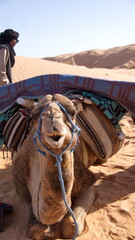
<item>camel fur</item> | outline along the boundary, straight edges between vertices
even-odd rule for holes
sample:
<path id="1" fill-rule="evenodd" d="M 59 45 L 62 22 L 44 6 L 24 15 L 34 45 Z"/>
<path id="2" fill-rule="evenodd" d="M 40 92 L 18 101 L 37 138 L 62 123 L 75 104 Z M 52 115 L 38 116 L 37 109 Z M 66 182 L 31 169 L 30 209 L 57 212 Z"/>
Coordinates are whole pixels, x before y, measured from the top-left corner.
<path id="1" fill-rule="evenodd" d="M 56 163 L 56 158 L 48 153 L 43 147 L 37 138 L 37 146 L 33 140 L 34 135 L 38 127 L 39 118 L 41 118 L 41 140 L 44 146 L 55 154 L 61 154 L 62 150 L 66 148 L 71 140 L 72 136 L 71 135 L 72 126 L 65 114 L 57 103 L 58 102 L 65 108 L 74 124 L 76 123 L 76 116 L 77 110 L 71 100 L 59 94 L 46 96 L 36 104 L 34 104 L 27 109 L 32 118 L 28 135 L 22 145 L 17 152 L 13 152 L 13 175 L 18 194 L 23 199 L 31 204 L 32 211 L 27 233 L 29 238 L 38 240 L 54 238 L 57 226 L 60 225 L 61 233 L 62 238 L 71 238 L 74 236 L 75 228 L 72 218 L 68 212 L 63 200 L 61 190 Z M 93 175 L 82 163 L 79 158 L 79 144 L 75 152 L 71 151 L 76 145 L 77 141 L 77 133 L 74 133 L 71 145 L 65 151 L 62 156 L 62 161 L 61 165 L 68 204 L 71 206 L 77 220 L 79 228 L 79 235 L 81 234 L 84 228 L 84 224 L 85 218 L 91 207 L 95 197 L 94 188 L 92 185 L 94 181 Z M 36 150 L 38 148 L 44 152 L 45 152 L 46 156 Z"/>

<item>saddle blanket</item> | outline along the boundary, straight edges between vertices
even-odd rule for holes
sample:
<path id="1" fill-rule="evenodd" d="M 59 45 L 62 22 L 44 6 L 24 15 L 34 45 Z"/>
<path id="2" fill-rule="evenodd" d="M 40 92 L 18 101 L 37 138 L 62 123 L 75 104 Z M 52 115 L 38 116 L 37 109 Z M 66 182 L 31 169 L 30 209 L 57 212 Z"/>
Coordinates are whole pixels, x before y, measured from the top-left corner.
<path id="1" fill-rule="evenodd" d="M 119 127 L 119 121 L 128 110 L 132 115 L 135 115 L 135 83 L 114 81 L 110 80 L 96 79 L 89 78 L 71 75 L 58 75 L 54 74 L 52 75 L 48 75 L 40 76 L 36 77 L 12 84 L 5 86 L 0 87 L 0 145 L 2 145 L 4 141 L 3 136 L 3 131 L 4 129 L 5 142 L 6 146 L 10 148 L 11 146 L 17 149 L 19 143 L 18 139 L 24 139 L 26 134 L 25 127 L 25 123 L 28 129 L 28 123 L 29 121 L 26 116 L 17 113 L 20 107 L 16 102 L 16 99 L 19 97 L 37 99 L 41 98 L 47 94 L 52 94 L 59 93 L 68 95 L 67 92 L 78 93 L 85 97 L 91 99 L 103 112 L 111 121 L 115 128 Z M 17 120 L 19 125 L 23 123 L 23 127 L 19 128 L 19 129 L 23 129 L 24 135 L 20 135 L 22 131 L 18 131 L 18 129 L 15 125 Z M 14 136 L 18 135 L 15 137 L 16 141 L 14 141 Z M 10 121 L 13 124 L 9 124 Z M 18 134 L 13 134 L 13 132 Z"/>
<path id="2" fill-rule="evenodd" d="M 98 94 L 104 97 L 109 98 L 116 101 L 122 105 L 125 109 L 135 116 L 135 83 L 133 82 L 116 81 L 110 80 L 99 79 L 87 77 L 72 75 L 51 74 L 45 75 L 35 77 L 18 82 L 8 85 L 0 87 L 0 113 L 4 112 L 7 109 L 14 103 L 18 97 L 23 97 L 38 98 L 42 97 L 47 94 L 53 94 L 58 93 L 63 94 L 71 90 L 81 90 Z"/>

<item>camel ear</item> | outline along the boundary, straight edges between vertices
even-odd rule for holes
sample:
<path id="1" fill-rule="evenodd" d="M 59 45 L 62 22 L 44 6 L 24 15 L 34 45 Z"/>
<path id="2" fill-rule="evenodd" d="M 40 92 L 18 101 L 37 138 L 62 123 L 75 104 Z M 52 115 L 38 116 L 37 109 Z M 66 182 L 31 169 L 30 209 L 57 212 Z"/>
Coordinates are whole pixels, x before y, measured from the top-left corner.
<path id="1" fill-rule="evenodd" d="M 29 109 L 33 109 L 37 103 L 35 103 L 33 99 L 29 99 L 25 98 L 27 99 L 23 98 L 19 97 L 20 98 L 17 98 L 16 102 L 20 105 L 21 105 L 26 108 Z"/>
<path id="2" fill-rule="evenodd" d="M 89 99 L 90 98 L 84 97 L 83 96 L 79 94 L 75 94 L 69 93 L 71 94 L 67 95 L 69 99 L 71 99 L 73 103 L 76 108 L 77 112 L 78 113 L 82 111 L 84 111 L 84 107 L 86 104 L 91 105 L 95 103 L 93 102 Z"/>
<path id="3" fill-rule="evenodd" d="M 76 98 L 74 99 L 72 99 L 72 101 L 76 109 L 77 113 L 82 112 L 80 111 L 84 111 L 83 106 L 83 104 L 81 100 Z"/>

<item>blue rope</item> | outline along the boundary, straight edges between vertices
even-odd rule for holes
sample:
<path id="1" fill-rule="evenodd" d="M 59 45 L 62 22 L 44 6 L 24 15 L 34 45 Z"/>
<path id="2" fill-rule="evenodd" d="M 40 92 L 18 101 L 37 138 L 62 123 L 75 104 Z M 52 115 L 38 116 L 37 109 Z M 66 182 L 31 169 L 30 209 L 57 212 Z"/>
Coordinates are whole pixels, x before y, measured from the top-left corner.
<path id="1" fill-rule="evenodd" d="M 78 235 L 78 224 L 75 217 L 74 213 L 68 203 L 66 198 L 66 194 L 64 185 L 64 181 L 63 179 L 61 167 L 62 157 L 63 153 L 67 150 L 72 143 L 73 137 L 75 132 L 76 133 L 78 134 L 80 131 L 80 130 L 77 125 L 74 124 L 71 119 L 66 109 L 58 102 L 56 102 L 57 104 L 62 110 L 66 115 L 67 116 L 70 123 L 72 127 L 71 138 L 71 140 L 67 146 L 61 153 L 62 154 L 54 154 L 53 152 L 46 148 L 45 144 L 44 146 L 41 140 L 41 130 L 40 132 L 41 124 L 41 118 L 42 112 L 46 109 L 48 105 L 46 106 L 45 107 L 41 113 L 38 125 L 38 128 L 34 135 L 34 142 L 37 146 L 37 143 L 36 138 L 38 138 L 41 145 L 45 150 L 46 151 L 51 155 L 56 158 L 56 166 L 58 170 L 59 179 L 61 187 L 62 195 L 64 202 L 68 210 L 74 221 L 76 228 L 75 234 L 72 240 L 75 240 Z M 42 154 L 45 156 L 46 156 L 46 153 L 40 149 L 38 148 L 37 150 Z"/>

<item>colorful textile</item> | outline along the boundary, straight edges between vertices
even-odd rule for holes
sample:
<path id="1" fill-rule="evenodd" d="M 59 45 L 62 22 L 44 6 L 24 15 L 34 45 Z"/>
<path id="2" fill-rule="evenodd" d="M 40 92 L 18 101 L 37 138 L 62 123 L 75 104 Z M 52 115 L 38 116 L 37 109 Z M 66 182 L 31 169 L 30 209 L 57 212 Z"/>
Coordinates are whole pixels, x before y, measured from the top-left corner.
<path id="1" fill-rule="evenodd" d="M 11 148 L 17 150 L 17 149 L 23 142 L 26 137 L 28 130 L 30 119 L 27 115 L 23 109 L 19 109 L 7 122 L 4 128 L 3 132 L 4 140 L 4 144 L 6 147 L 10 149 Z"/>
<path id="2" fill-rule="evenodd" d="M 82 138 L 87 145 L 91 148 L 93 152 L 99 159 L 103 159 L 103 160 L 107 159 L 113 155 L 120 150 L 123 140 L 121 139 L 121 135 L 123 138 L 123 134 L 120 128 L 118 126 L 117 131 L 113 126 L 106 116 L 102 113 L 99 108 L 97 108 L 95 104 L 88 104 L 83 102 L 84 111 L 80 111 L 77 115 L 77 124 L 81 130 L 80 133 Z"/>
<path id="3" fill-rule="evenodd" d="M 89 99 L 94 102 L 97 106 L 97 107 L 101 109 L 101 110 L 112 123 L 114 127 L 119 127 L 119 122 L 124 115 L 126 114 L 127 110 L 117 102 L 113 100 L 106 98 L 100 96 L 100 95 L 88 92 L 81 91 L 76 90 L 75 92 L 74 90 L 67 93 L 67 97 L 68 96 L 72 95 L 73 97 L 77 94 L 78 94 L 84 98 Z"/>
<path id="4" fill-rule="evenodd" d="M 8 148 L 13 147 L 17 150 L 18 145 L 24 140 L 28 126 L 27 118 L 22 116 L 22 120 L 21 120 L 18 109 L 21 107 L 22 108 L 19 104 L 15 103 L 6 111 L 4 112 L 0 115 L 0 147 L 2 146 L 3 142 Z M 77 93 L 78 95 L 91 100 L 98 106 L 111 122 L 112 123 L 114 127 L 119 128 L 119 122 L 126 112 L 127 112 L 125 108 L 115 101 L 110 99 L 104 98 L 98 95 L 93 93 L 75 90 L 74 90 L 67 93 L 66 94 L 67 98 L 71 95 L 74 97 Z M 4 139 L 6 140 L 3 140 L 3 134 L 4 135 Z M 39 99 L 35 99 L 33 100 L 37 100 Z M 22 136 L 20 135 L 24 135 L 24 137 Z M 19 141 L 17 140 L 20 139 Z"/>
<path id="5" fill-rule="evenodd" d="M 63 94 L 71 90 L 81 90 L 95 93 L 100 95 L 106 98 L 109 98 L 118 102 L 125 108 L 133 115 L 135 116 L 135 83 L 131 82 L 118 81 L 99 79 L 92 78 L 72 75 L 67 75 L 49 74 L 51 75 L 46 75 L 34 77 L 29 79 L 12 84 L 5 86 L 0 87 L 0 112 L 2 112 L 9 108 L 16 100 L 19 96 L 26 97 L 37 98 L 42 97 L 47 94 L 53 94 L 58 93 Z"/>
<path id="6" fill-rule="evenodd" d="M 6 124 L 9 119 L 17 112 L 20 107 L 20 105 L 16 103 L 14 103 L 11 107 L 1 114 L 0 115 L 0 147 L 2 146 L 4 141 L 3 136 L 3 131 Z"/>

